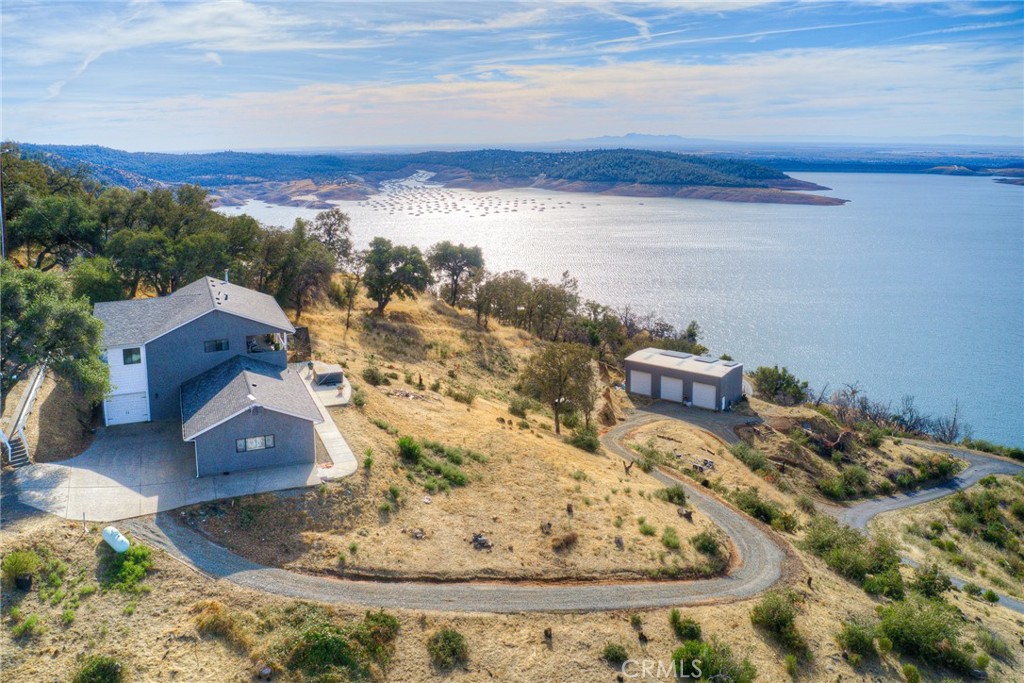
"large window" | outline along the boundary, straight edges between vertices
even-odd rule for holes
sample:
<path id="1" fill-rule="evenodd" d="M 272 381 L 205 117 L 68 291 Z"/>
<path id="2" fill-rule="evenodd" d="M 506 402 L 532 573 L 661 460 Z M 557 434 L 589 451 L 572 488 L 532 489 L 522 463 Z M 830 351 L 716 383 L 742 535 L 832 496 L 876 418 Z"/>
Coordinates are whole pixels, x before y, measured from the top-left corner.
<path id="1" fill-rule="evenodd" d="M 238 439 L 236 441 L 236 452 L 243 452 L 267 449 L 275 447 L 275 439 L 274 435 L 264 435 Z"/>
<path id="2" fill-rule="evenodd" d="M 138 347 L 134 348 L 129 348 L 123 349 L 123 365 L 137 364 L 141 363 L 141 348 Z"/>
<path id="3" fill-rule="evenodd" d="M 229 339 L 218 339 L 216 340 L 208 340 L 204 342 L 204 351 L 208 353 L 226 351 L 229 349 Z"/>

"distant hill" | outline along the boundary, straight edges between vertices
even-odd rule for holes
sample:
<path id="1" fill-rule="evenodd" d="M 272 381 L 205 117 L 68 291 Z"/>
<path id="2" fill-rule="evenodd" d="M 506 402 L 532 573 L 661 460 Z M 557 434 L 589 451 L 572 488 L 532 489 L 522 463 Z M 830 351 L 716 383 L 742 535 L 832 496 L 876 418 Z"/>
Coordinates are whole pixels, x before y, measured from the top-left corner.
<path id="1" fill-rule="evenodd" d="M 245 197 L 260 197 L 251 186 L 309 180 L 317 186 L 344 187 L 349 196 L 375 192 L 380 181 L 408 176 L 421 169 L 434 173 L 436 181 L 455 187 L 484 190 L 518 187 L 538 187 L 555 190 L 646 196 L 694 197 L 732 201 L 837 204 L 844 200 L 820 196 L 798 194 L 791 191 L 828 189 L 791 178 L 781 171 L 751 161 L 639 149 L 606 149 L 562 152 L 537 152 L 491 149 L 487 150 L 398 154 L 323 154 L 226 152 L 185 154 L 133 153 L 97 146 L 21 145 L 26 152 L 57 165 L 87 165 L 100 181 L 134 188 L 192 183 L 215 190 L 228 201 L 234 193 L 224 188 L 246 188 Z"/>

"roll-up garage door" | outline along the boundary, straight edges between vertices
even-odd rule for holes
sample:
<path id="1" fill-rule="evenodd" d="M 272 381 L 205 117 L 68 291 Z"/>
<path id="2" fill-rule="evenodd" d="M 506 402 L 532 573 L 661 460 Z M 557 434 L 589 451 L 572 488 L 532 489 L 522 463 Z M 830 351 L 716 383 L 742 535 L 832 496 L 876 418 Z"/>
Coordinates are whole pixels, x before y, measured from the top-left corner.
<path id="1" fill-rule="evenodd" d="M 683 379 L 676 378 L 661 376 L 661 399 L 677 402 L 682 402 L 683 398 Z"/>
<path id="2" fill-rule="evenodd" d="M 651 396 L 651 375 L 650 373 L 633 370 L 630 373 L 630 389 L 632 393 Z"/>
<path id="3" fill-rule="evenodd" d="M 714 410 L 716 407 L 716 399 L 717 395 L 716 386 L 697 382 L 693 382 L 693 394 L 692 401 L 695 406 Z"/>

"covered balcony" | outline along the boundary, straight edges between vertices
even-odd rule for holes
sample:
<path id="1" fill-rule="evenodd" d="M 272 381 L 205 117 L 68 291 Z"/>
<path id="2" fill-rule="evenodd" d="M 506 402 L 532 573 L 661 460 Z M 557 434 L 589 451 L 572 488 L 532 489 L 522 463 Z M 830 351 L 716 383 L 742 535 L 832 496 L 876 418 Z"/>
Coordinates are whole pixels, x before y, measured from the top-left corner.
<path id="1" fill-rule="evenodd" d="M 282 365 L 286 363 L 288 341 L 286 332 L 246 336 L 246 350 L 248 355 L 256 357 L 264 361 Z"/>

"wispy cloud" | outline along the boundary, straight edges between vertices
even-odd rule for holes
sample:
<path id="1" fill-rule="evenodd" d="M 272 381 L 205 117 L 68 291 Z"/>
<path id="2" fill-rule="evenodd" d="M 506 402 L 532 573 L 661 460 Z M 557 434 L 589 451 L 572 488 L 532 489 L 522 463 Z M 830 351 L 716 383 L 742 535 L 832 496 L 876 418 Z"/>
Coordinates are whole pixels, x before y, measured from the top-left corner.
<path id="1" fill-rule="evenodd" d="M 548 9 L 538 8 L 531 10 L 506 13 L 493 18 L 476 21 L 463 19 L 442 19 L 424 22 L 403 22 L 373 27 L 376 31 L 399 34 L 412 33 L 447 32 L 485 32 L 523 28 L 541 23 L 548 15 Z"/>

